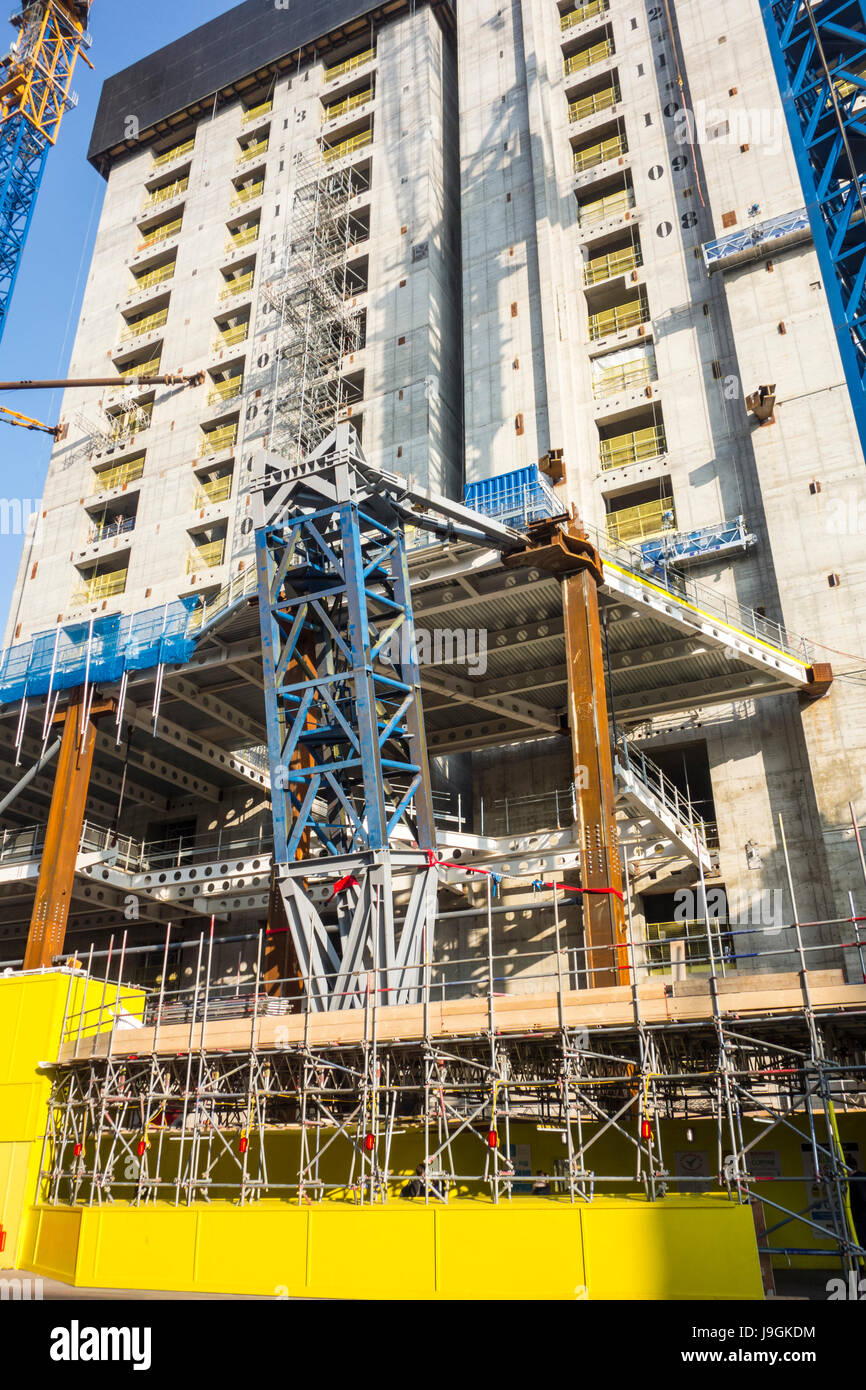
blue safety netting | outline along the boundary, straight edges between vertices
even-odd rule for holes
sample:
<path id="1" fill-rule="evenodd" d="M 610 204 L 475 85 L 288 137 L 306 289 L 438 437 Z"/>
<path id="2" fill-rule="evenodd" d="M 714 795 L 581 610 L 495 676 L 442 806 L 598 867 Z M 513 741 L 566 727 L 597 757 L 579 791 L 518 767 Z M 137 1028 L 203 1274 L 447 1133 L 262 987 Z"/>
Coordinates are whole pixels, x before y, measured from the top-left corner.
<path id="1" fill-rule="evenodd" d="M 163 664 L 183 663 L 189 659 L 200 632 L 191 628 L 191 615 L 199 600 L 191 599 L 130 615 L 113 615 L 73 624 L 38 634 L 27 642 L 7 649 L 0 658 L 0 702 L 9 703 L 59 690 L 83 686 L 85 682 L 108 683 L 120 680 L 125 671 L 144 670 Z"/>
<path id="2" fill-rule="evenodd" d="M 520 469 L 476 481 L 466 485 L 464 492 L 464 505 L 503 524 L 520 529 L 534 522 L 562 514 L 563 507 L 549 483 L 542 475 L 538 465 L 531 465 Z"/>

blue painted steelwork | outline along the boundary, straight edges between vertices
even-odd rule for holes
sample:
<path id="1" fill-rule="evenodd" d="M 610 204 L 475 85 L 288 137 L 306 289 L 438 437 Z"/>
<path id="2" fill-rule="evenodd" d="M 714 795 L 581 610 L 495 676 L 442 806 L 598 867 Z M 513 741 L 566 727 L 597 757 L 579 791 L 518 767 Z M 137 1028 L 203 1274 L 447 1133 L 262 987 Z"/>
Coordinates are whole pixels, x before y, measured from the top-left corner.
<path id="1" fill-rule="evenodd" d="M 43 175 L 49 146 L 44 137 L 36 132 L 23 115 L 19 115 L 0 127 L 0 339 L 3 331 L 20 266 L 22 252 L 30 228 Z"/>
<path id="2" fill-rule="evenodd" d="M 562 514 L 562 504 L 536 464 L 507 473 L 496 475 L 468 484 L 464 492 L 464 505 L 483 515 L 520 530 L 535 521 Z"/>
<path id="3" fill-rule="evenodd" d="M 347 495 L 324 508 L 291 510 L 287 518 L 256 528 L 256 545 L 276 863 L 290 864 L 301 849 L 336 856 L 387 850 L 399 827 L 408 827 L 408 841 L 423 850 L 433 849 L 435 840 L 405 544 L 401 528 L 382 521 L 382 497 L 367 508 Z"/>
<path id="4" fill-rule="evenodd" d="M 866 178 L 866 0 L 821 0 L 813 5 L 803 0 L 761 0 L 762 12 L 816 246 L 861 443 L 866 446 Z"/>
<path id="5" fill-rule="evenodd" d="M 1 339 L 45 167 L 48 149 L 56 142 L 64 113 L 76 102 L 70 86 L 76 64 L 91 41 L 85 29 L 90 9 L 90 0 L 24 0 L 11 21 L 21 32 L 11 52 L 0 61 L 0 335 Z"/>
<path id="6" fill-rule="evenodd" d="M 779 249 L 781 243 L 792 244 L 811 237 L 811 229 L 808 210 L 804 207 L 793 212 L 751 224 L 705 244 L 703 250 L 705 264 L 709 272 L 743 259 L 757 259 Z"/>
<path id="7" fill-rule="evenodd" d="M 639 548 L 644 568 L 652 570 L 667 563 L 679 564 L 696 563 L 704 559 L 711 560 L 717 556 L 733 552 L 743 552 L 758 542 L 756 536 L 749 531 L 744 518 L 740 516 L 734 520 L 695 530 L 664 533 L 640 544 Z"/>

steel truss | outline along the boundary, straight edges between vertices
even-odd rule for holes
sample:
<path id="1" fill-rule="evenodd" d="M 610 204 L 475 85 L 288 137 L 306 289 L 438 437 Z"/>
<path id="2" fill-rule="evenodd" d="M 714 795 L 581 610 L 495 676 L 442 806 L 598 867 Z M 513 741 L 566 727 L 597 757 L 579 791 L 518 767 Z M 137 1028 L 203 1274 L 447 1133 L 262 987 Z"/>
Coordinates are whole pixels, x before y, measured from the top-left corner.
<path id="1" fill-rule="evenodd" d="M 276 272 L 263 284 L 258 322 L 264 329 L 261 371 L 250 374 L 247 443 L 259 436 L 262 443 L 292 462 L 300 461 L 315 449 L 338 422 L 358 393 L 347 380 L 344 362 L 363 345 L 363 315 L 353 300 L 358 288 L 349 267 L 349 250 L 359 237 L 352 202 L 359 191 L 358 174 L 352 167 L 331 171 L 318 155 L 295 160 L 291 215 Z"/>
<path id="2" fill-rule="evenodd" d="M 364 460 L 353 429 L 343 425 L 288 479 L 266 474 L 257 497 L 256 545 L 277 880 L 312 1009 L 357 1007 L 360 1001 L 354 982 L 360 969 L 373 969 L 389 1002 L 408 1002 L 417 992 L 424 943 L 431 949 L 436 906 L 435 832 L 402 516 L 388 494 L 367 483 L 362 471 Z M 324 874 L 333 887 L 328 910 L 319 911 L 306 891 L 307 881 Z M 402 933 L 394 925 L 399 876 L 406 901 Z"/>
<path id="3" fill-rule="evenodd" d="M 90 41 L 85 29 L 90 6 L 82 0 L 35 0 L 22 6 L 21 12 L 12 19 L 22 30 L 12 51 L 0 66 L 0 335 L 1 339 L 45 167 L 48 149 L 55 144 L 64 112 L 76 103 L 70 86 L 79 55 Z"/>
<path id="4" fill-rule="evenodd" d="M 861 442 L 866 445 L 866 164 L 866 2 L 859 0 L 762 0 L 763 16 L 803 189 Z"/>

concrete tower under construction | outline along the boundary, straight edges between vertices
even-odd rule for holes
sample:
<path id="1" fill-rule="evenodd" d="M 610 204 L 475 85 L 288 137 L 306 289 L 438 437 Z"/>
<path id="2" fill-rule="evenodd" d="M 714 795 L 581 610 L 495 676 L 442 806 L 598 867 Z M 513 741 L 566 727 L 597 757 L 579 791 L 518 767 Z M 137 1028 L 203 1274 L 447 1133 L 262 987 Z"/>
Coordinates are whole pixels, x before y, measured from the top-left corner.
<path id="1" fill-rule="evenodd" d="M 415 1171 L 425 1207 L 490 1195 L 517 1203 L 541 1169 L 564 1205 L 582 1205 L 586 1248 L 611 1239 L 588 1211 L 634 1179 L 650 1206 L 684 1202 L 753 1297 L 772 1286 L 773 1262 L 860 1259 L 846 1178 L 863 1151 L 864 858 L 858 828 L 866 812 L 866 477 L 852 374 L 780 66 L 774 5 L 755 0 L 587 0 L 339 0 L 288 7 L 249 0 L 105 82 L 89 152 L 106 190 L 69 376 L 112 383 L 68 390 L 40 511 L 24 547 L 0 671 L 0 958 L 18 989 L 38 970 L 66 991 L 36 1187 L 19 1183 L 19 1250 L 46 1264 L 59 1213 L 110 1195 L 136 1212 L 211 1196 L 382 1204 Z M 770 1241 L 753 1181 L 788 1211 L 820 1202 L 804 1232 Z M 862 103 L 863 60 L 820 51 L 835 102 Z M 119 1282 L 107 1227 L 102 1268 L 75 1266 L 80 1282 Z M 649 1283 L 623 1295 L 601 1261 L 592 1297 L 659 1296 Z M 478 1296 L 478 1287 L 449 1267 L 436 1296 Z M 756 1146 L 758 1117 L 800 1133 Z M 352 1289 L 310 1276 L 304 1287 L 323 1296 Z M 547 1297 L 574 1276 L 556 1257 Z M 740 1224 L 714 1226 L 722 1202 Z"/>

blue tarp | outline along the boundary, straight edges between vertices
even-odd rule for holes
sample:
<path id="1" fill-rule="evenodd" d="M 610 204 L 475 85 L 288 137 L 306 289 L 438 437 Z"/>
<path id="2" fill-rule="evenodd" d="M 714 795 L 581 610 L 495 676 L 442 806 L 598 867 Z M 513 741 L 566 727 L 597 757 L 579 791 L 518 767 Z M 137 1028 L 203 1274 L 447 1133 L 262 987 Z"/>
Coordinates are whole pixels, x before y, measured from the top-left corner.
<path id="1" fill-rule="evenodd" d="M 184 663 L 191 655 L 199 634 L 190 630 L 191 613 L 198 600 L 180 601 L 132 615 L 111 615 L 88 622 L 80 622 L 38 634 L 29 641 L 6 650 L 0 658 L 0 702 L 8 703 L 45 694 L 50 690 L 76 688 L 88 681 L 102 683 L 118 682 L 125 671 L 150 669 L 161 664 Z"/>

